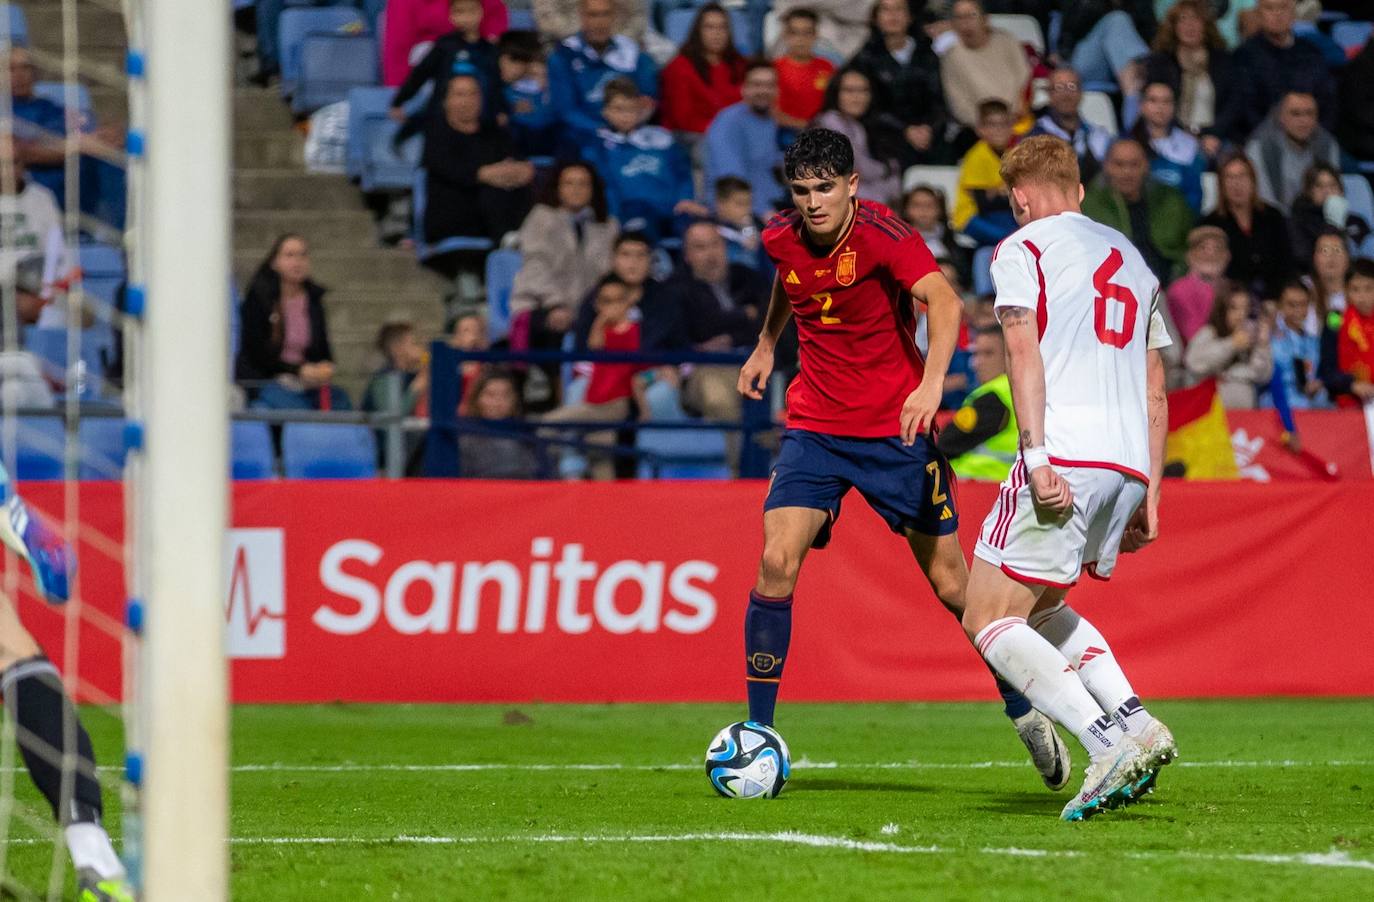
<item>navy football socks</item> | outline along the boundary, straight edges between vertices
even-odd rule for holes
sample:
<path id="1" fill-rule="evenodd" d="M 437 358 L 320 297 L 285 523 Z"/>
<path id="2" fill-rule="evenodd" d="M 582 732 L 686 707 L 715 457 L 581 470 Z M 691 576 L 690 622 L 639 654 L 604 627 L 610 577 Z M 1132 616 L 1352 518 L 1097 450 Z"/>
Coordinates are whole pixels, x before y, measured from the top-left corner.
<path id="1" fill-rule="evenodd" d="M 995 679 L 997 688 L 1004 702 L 1004 709 L 1006 716 L 1014 721 L 1032 711 L 1032 705 L 1022 693 L 1007 682 L 989 665 L 989 669 Z"/>
<path id="2" fill-rule="evenodd" d="M 792 594 L 776 599 L 752 591 L 745 618 L 745 644 L 747 668 L 746 674 L 749 712 L 749 720 L 765 724 L 772 724 L 778 691 L 790 640 L 792 609 Z"/>

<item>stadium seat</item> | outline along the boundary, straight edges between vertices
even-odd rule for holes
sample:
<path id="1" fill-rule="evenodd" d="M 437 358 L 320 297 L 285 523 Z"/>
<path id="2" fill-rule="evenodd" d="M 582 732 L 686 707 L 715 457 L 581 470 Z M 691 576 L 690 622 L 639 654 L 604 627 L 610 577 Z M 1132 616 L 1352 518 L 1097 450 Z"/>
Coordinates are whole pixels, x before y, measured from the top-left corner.
<path id="1" fill-rule="evenodd" d="M 510 327 L 510 297 L 515 277 L 522 264 L 520 251 L 508 249 L 497 249 L 487 256 L 485 274 L 488 310 L 487 317 L 489 336 L 492 342 L 500 341 L 508 335 Z"/>
<path id="2" fill-rule="evenodd" d="M 959 174 L 958 166 L 934 166 L 916 165 L 908 168 L 903 177 L 903 191 L 908 192 L 918 186 L 923 184 L 940 189 L 944 194 L 947 206 L 952 209 L 957 190 Z"/>
<path id="3" fill-rule="evenodd" d="M 417 257 L 422 262 L 442 254 L 466 251 L 476 253 L 490 252 L 494 245 L 488 238 L 452 237 L 443 239 L 432 245 L 425 241 L 423 225 L 427 191 L 426 181 L 427 175 L 423 169 L 416 168 L 412 185 L 413 238 Z"/>
<path id="4" fill-rule="evenodd" d="M 1119 131 L 1116 113 L 1111 98 L 1105 92 L 1085 90 L 1080 107 L 1080 116 L 1087 122 L 1102 128 L 1114 137 L 1118 135 Z"/>
<path id="5" fill-rule="evenodd" d="M 355 87 L 348 92 L 347 100 L 349 105 L 348 126 L 348 135 L 345 156 L 345 173 L 350 178 L 356 180 L 361 178 L 365 152 L 363 122 L 369 115 L 387 116 L 391 98 L 396 91 L 392 88 L 381 86 Z"/>
<path id="6" fill-rule="evenodd" d="M 284 473 L 287 478 L 308 479 L 359 479 L 376 477 L 377 468 L 377 451 L 374 432 L 370 427 L 357 424 L 310 423 L 293 422 L 284 425 L 282 435 L 282 460 Z"/>
<path id="7" fill-rule="evenodd" d="M 1351 174 L 1342 175 L 1342 183 L 1345 195 L 1349 203 L 1349 209 L 1351 213 L 1364 218 L 1367 223 L 1374 223 L 1374 193 L 1371 189 L 1370 183 L 1364 176 Z"/>
<path id="8" fill-rule="evenodd" d="M 234 480 L 259 480 L 270 479 L 275 476 L 275 456 L 269 424 L 259 421 L 236 421 L 231 423 L 231 475 Z"/>
<path id="9" fill-rule="evenodd" d="M 39 81 L 34 84 L 33 91 L 35 96 L 46 99 L 61 107 L 66 108 L 66 85 L 59 81 Z M 89 89 L 85 84 L 76 84 L 78 109 L 81 115 L 83 131 L 89 131 L 94 128 L 96 122 L 92 100 Z"/>
<path id="10" fill-rule="evenodd" d="M 397 148 L 393 142 L 400 125 L 385 114 L 369 114 L 361 120 L 363 156 L 359 177 L 361 189 L 366 193 L 381 192 L 402 192 L 411 187 L 415 173 L 419 168 L 423 144 L 423 138 L 416 134 Z"/>
<path id="11" fill-rule="evenodd" d="M 1203 172 L 1201 178 L 1202 193 L 1201 214 L 1205 216 L 1216 208 L 1219 195 L 1219 186 L 1217 174 L 1213 172 Z"/>
<path id="12" fill-rule="evenodd" d="M 358 11 L 350 7 L 307 7 L 285 9 L 280 18 L 278 31 L 281 60 L 281 88 L 283 96 L 289 97 L 294 93 L 301 68 L 301 52 L 306 37 L 313 34 L 325 35 L 338 33 L 360 35 L 368 32 L 365 21 Z"/>
<path id="13" fill-rule="evenodd" d="M 535 21 L 532 9 L 508 9 L 508 30 L 515 31 L 537 31 L 537 25 Z"/>
<path id="14" fill-rule="evenodd" d="M 15 3 L 4 4 L 4 15 L 0 17 L 0 29 L 4 29 L 9 43 L 18 46 L 28 46 L 28 29 L 26 17 L 22 8 Z"/>
<path id="15" fill-rule="evenodd" d="M 1369 39 L 1374 30 L 1374 22 L 1366 21 L 1340 21 L 1333 24 L 1331 31 L 1332 38 L 1347 54 L 1360 50 Z"/>
<path id="16" fill-rule="evenodd" d="M 62 421 L 55 417 L 18 417 L 16 426 L 15 478 L 20 481 L 31 480 L 59 480 L 63 478 L 65 436 Z"/>
<path id="17" fill-rule="evenodd" d="M 52 328 L 35 326 L 24 329 L 24 348 L 40 360 L 45 377 L 57 385 L 66 385 L 68 380 L 68 343 L 67 330 L 59 327 Z M 104 358 L 102 351 L 106 350 L 106 341 L 97 340 L 107 336 L 93 334 L 92 330 L 83 330 L 79 358 L 84 367 L 78 377 L 81 381 L 79 397 L 89 400 L 100 397 L 104 383 Z"/>
<path id="18" fill-rule="evenodd" d="M 1032 46 L 1039 55 L 1043 56 L 1046 48 L 1045 37 L 1038 21 L 1033 16 L 1017 14 L 989 14 L 987 20 L 989 25 L 1009 33 L 1022 43 Z"/>
<path id="19" fill-rule="evenodd" d="M 92 242 L 81 244 L 78 249 L 78 259 L 82 274 L 82 287 L 85 293 L 93 296 L 112 309 L 116 306 L 116 298 L 119 287 L 124 281 L 126 272 L 123 252 L 119 249 L 106 244 Z"/>
<path id="20" fill-rule="evenodd" d="M 664 35 L 676 46 L 680 46 L 686 41 L 699 10 L 697 6 L 680 6 L 668 10 L 664 13 L 663 22 Z M 735 9 L 728 12 L 734 44 L 741 54 L 750 56 L 758 52 L 753 25 L 745 10 Z"/>
<path id="21" fill-rule="evenodd" d="M 124 433 L 125 421 L 119 417 L 84 418 L 79 425 L 79 439 L 81 447 L 79 478 L 85 480 L 118 480 L 122 478 L 125 459 L 127 452 Z"/>
<path id="22" fill-rule="evenodd" d="M 972 262 L 973 288 L 975 294 L 980 297 L 994 292 L 994 287 L 991 276 L 990 269 L 995 247 L 981 247 L 975 252 Z"/>
<path id="23" fill-rule="evenodd" d="M 723 430 L 708 429 L 690 430 L 641 428 L 636 435 L 636 448 L 652 457 L 641 462 L 637 471 L 640 478 L 682 479 L 711 478 L 729 478 L 730 470 L 726 462 L 726 436 Z"/>
<path id="24" fill-rule="evenodd" d="M 353 87 L 377 85 L 379 79 L 377 42 L 370 34 L 310 34 L 305 37 L 300 50 L 300 67 L 297 85 L 292 97 L 292 111 L 299 115 L 306 115 L 324 106 L 345 100 Z"/>

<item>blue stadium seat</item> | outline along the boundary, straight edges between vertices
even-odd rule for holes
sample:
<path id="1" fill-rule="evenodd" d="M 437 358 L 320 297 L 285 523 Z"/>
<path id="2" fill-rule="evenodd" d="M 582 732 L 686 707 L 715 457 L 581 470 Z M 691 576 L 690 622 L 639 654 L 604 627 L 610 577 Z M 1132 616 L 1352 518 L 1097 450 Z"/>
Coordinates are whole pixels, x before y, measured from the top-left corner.
<path id="1" fill-rule="evenodd" d="M 79 439 L 81 447 L 81 455 L 79 467 L 79 478 L 85 480 L 118 480 L 122 478 L 124 463 L 127 451 L 124 432 L 125 421 L 118 417 L 83 418 L 79 426 Z"/>
<path id="2" fill-rule="evenodd" d="M 299 115 L 309 114 L 324 106 L 345 100 L 353 87 L 377 85 L 379 78 L 377 41 L 369 34 L 311 34 L 306 36 L 301 47 L 299 76 L 292 99 L 292 111 Z"/>
<path id="3" fill-rule="evenodd" d="M 490 251 L 493 247 L 493 242 L 486 238 L 456 237 L 445 238 L 432 245 L 425 241 L 423 224 L 427 193 L 426 172 L 422 169 L 416 168 L 412 186 L 413 238 L 418 260 L 424 261 L 443 254 L 464 251 L 477 253 Z"/>
<path id="4" fill-rule="evenodd" d="M 537 26 L 532 9 L 508 9 L 508 30 L 515 31 L 537 31 Z"/>
<path id="5" fill-rule="evenodd" d="M 400 125 L 384 114 L 370 114 L 363 118 L 361 124 L 363 151 L 362 165 L 359 177 L 361 189 L 365 192 L 402 192 L 411 187 L 415 173 L 419 168 L 423 144 L 422 135 L 413 136 L 396 148 L 394 140 Z"/>
<path id="6" fill-rule="evenodd" d="M 492 252 L 486 259 L 485 278 L 488 307 L 488 327 L 490 339 L 494 342 L 505 338 L 509 334 L 511 316 L 510 311 L 510 297 L 516 275 L 522 264 L 522 256 L 518 250 L 500 249 Z"/>
<path id="7" fill-rule="evenodd" d="M 990 272 L 990 268 L 995 248 L 991 247 L 982 247 L 975 252 L 972 263 L 973 290 L 976 295 L 981 296 L 993 293 L 994 288 Z"/>
<path id="8" fill-rule="evenodd" d="M 0 29 L 7 33 L 9 42 L 14 45 L 21 46 L 28 46 L 28 29 L 26 17 L 22 8 L 15 3 L 4 4 L 4 15 L 0 17 Z"/>
<path id="9" fill-rule="evenodd" d="M 641 462 L 638 473 L 640 478 L 686 479 L 713 478 L 729 478 L 730 470 L 726 463 L 726 439 L 724 431 L 712 429 L 691 430 L 642 428 L 638 432 L 635 445 L 639 450 L 653 455 L 652 459 Z"/>
<path id="10" fill-rule="evenodd" d="M 275 473 L 275 456 L 269 424 L 259 421 L 236 421 L 231 423 L 231 475 L 234 480 L 261 480 L 274 478 Z"/>
<path id="11" fill-rule="evenodd" d="M 1357 51 L 1364 46 L 1374 31 L 1374 22 L 1364 21 L 1340 21 L 1333 24 L 1331 31 L 1332 38 L 1340 47 L 1348 53 L 1353 50 Z"/>
<path id="12" fill-rule="evenodd" d="M 59 81 L 39 81 L 34 84 L 33 93 L 38 97 L 44 98 L 61 107 L 66 108 L 66 85 Z M 88 87 L 83 84 L 76 84 L 78 108 L 82 118 L 82 131 L 89 131 L 93 129 L 96 123 L 92 99 Z"/>
<path id="13" fill-rule="evenodd" d="M 677 46 L 681 46 L 687 38 L 698 12 L 697 6 L 681 6 L 664 11 L 663 18 L 664 36 Z M 758 52 L 759 48 L 754 26 L 746 10 L 736 9 L 728 11 L 734 43 L 740 53 L 750 56 Z"/>
<path id="14" fill-rule="evenodd" d="M 1363 217 L 1367 223 L 1374 223 L 1374 193 L 1371 189 L 1369 180 L 1360 175 L 1347 174 L 1342 176 L 1342 183 L 1344 192 L 1349 204 L 1350 213 Z"/>
<path id="15" fill-rule="evenodd" d="M 64 427 L 60 419 L 53 417 L 19 417 L 16 426 L 16 467 L 15 478 L 20 481 L 31 480 L 37 481 L 62 479 L 64 468 L 63 458 L 65 441 Z"/>
<path id="16" fill-rule="evenodd" d="M 24 349 L 35 355 L 39 360 L 46 377 L 57 384 L 66 384 L 68 377 L 68 343 L 67 332 L 65 328 L 29 327 L 24 330 Z M 79 392 L 80 398 L 88 400 L 98 398 L 103 390 L 105 372 L 103 351 L 108 351 L 108 334 L 95 334 L 89 329 L 82 332 L 79 359 L 85 365 L 84 382 Z"/>
<path id="17" fill-rule="evenodd" d="M 282 433 L 282 460 L 284 473 L 287 478 L 310 479 L 359 479 L 376 477 L 377 468 L 377 453 L 374 431 L 365 425 L 314 423 L 286 423 Z"/>
<path id="18" fill-rule="evenodd" d="M 345 34 L 360 35 L 368 32 L 365 20 L 356 9 L 349 7 L 308 7 L 284 9 L 280 19 L 278 30 L 281 59 L 281 87 L 283 96 L 289 97 L 294 93 L 301 69 L 301 54 L 306 37 L 313 34 Z"/>
<path id="19" fill-rule="evenodd" d="M 348 135 L 345 158 L 345 172 L 352 180 L 361 178 L 364 154 L 362 122 L 365 118 L 371 115 L 386 116 L 394 89 L 382 86 L 374 87 L 355 87 L 349 91 L 347 99 L 349 104 Z"/>
<path id="20" fill-rule="evenodd" d="M 121 249 L 97 242 L 82 243 L 78 249 L 79 265 L 82 271 L 82 287 L 87 294 L 92 295 L 111 308 L 115 306 L 117 291 L 126 276 L 125 261 Z"/>

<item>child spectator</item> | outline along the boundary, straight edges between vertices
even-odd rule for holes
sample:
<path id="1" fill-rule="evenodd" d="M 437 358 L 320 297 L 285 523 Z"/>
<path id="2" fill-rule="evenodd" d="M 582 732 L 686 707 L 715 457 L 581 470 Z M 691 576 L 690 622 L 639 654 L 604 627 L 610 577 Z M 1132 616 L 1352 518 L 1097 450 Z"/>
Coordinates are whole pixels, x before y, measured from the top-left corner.
<path id="1" fill-rule="evenodd" d="M 502 101 L 509 118 L 509 125 L 518 153 L 524 156 L 550 156 L 556 152 L 557 137 L 555 128 L 557 117 L 548 83 L 547 68 L 536 34 L 528 31 L 512 31 L 502 35 L 497 47 L 497 60 L 502 89 Z"/>
<path id="2" fill-rule="evenodd" d="M 1279 389 L 1283 392 L 1291 409 L 1329 408 L 1330 404 L 1325 387 L 1317 375 L 1320 358 L 1320 336 L 1309 330 L 1309 316 L 1312 299 L 1311 289 L 1302 281 L 1290 280 L 1281 290 L 1278 308 L 1279 315 L 1271 342 L 1274 365 L 1273 381 L 1279 384 L 1271 388 L 1267 406 L 1275 406 L 1274 396 Z"/>
<path id="3" fill-rule="evenodd" d="M 1168 309 L 1184 343 L 1190 341 L 1195 333 L 1207 322 L 1213 307 L 1215 287 L 1223 277 L 1231 259 L 1226 233 L 1216 226 L 1204 225 L 1192 228 L 1187 237 L 1187 273 L 1168 286 L 1166 294 Z"/>
<path id="4" fill-rule="evenodd" d="M 587 148 L 585 156 L 606 179 L 608 206 L 626 230 L 646 232 L 654 241 L 675 233 L 674 217 L 678 215 L 707 216 L 710 211 L 693 200 L 694 189 L 690 163 L 683 149 L 673 141 L 672 134 L 662 127 L 641 124 L 645 108 L 644 97 L 633 79 L 618 76 L 605 86 L 603 116 L 608 127 L 598 130 L 595 142 Z"/>
<path id="5" fill-rule="evenodd" d="M 383 84 L 394 87 L 403 82 L 417 56 L 436 39 L 452 30 L 451 10 L 448 0 L 385 0 L 385 25 L 382 36 L 382 64 Z M 509 17 L 503 0 L 482 0 L 481 37 L 494 41 L 508 30 Z M 380 4 L 379 0 L 367 0 L 367 2 Z M 263 8 L 259 0 L 258 9 Z"/>
<path id="6" fill-rule="evenodd" d="M 1330 395 L 1339 407 L 1357 407 L 1374 399 L 1374 260 L 1362 258 L 1353 262 L 1347 276 L 1345 293 L 1346 309 L 1337 328 L 1328 325 L 1322 337 L 1321 377 Z"/>
<path id="7" fill-rule="evenodd" d="M 825 91 L 835 70 L 834 63 L 814 55 L 819 19 L 814 11 L 807 9 L 795 9 L 785 15 L 783 22 L 783 34 L 785 54 L 773 61 L 778 77 L 779 92 L 777 106 L 779 124 L 786 128 L 799 129 L 805 128 L 821 109 Z"/>
<path id="8" fill-rule="evenodd" d="M 918 232 L 937 261 L 947 260 L 958 274 L 960 283 L 967 284 L 971 281 L 971 261 L 969 252 L 957 242 L 954 231 L 949 222 L 946 199 L 942 191 L 927 184 L 920 184 L 907 193 L 901 202 L 901 214 L 904 220 Z"/>
<path id="9" fill-rule="evenodd" d="M 523 415 L 517 381 L 511 372 L 495 367 L 483 368 L 474 384 L 470 403 L 465 401 L 466 408 L 459 411 L 462 416 L 480 418 L 483 422 L 470 431 L 460 431 L 458 440 L 461 476 L 468 478 L 504 479 L 533 479 L 537 476 L 538 462 L 529 440 L 520 437 L 524 434 L 517 426 Z"/>
<path id="10" fill-rule="evenodd" d="M 450 347 L 460 351 L 478 352 L 490 350 L 490 344 L 486 320 L 482 314 L 475 310 L 470 309 L 456 316 L 447 342 Z M 483 370 L 483 364 L 477 361 L 467 360 L 460 365 L 460 377 L 462 381 L 460 392 L 459 415 L 465 416 L 476 386 L 477 378 Z"/>
<path id="11" fill-rule="evenodd" d="M 754 215 L 752 190 L 748 182 L 736 176 L 725 176 L 715 183 L 715 222 L 722 237 L 726 241 L 729 263 L 741 263 L 759 270 L 763 265 L 761 238 L 762 222 Z"/>
<path id="12" fill-rule="evenodd" d="M 454 30 L 435 40 L 427 53 L 413 68 L 392 97 L 390 116 L 399 123 L 407 120 L 404 106 L 428 84 L 433 88 L 424 118 L 431 119 L 441 116 L 449 81 L 458 74 L 472 75 L 477 80 L 482 92 L 486 117 L 493 120 L 501 107 L 496 49 L 479 33 L 484 10 L 480 0 L 451 0 L 449 18 Z M 418 131 L 422 123 L 411 121 L 403 131 L 403 137 Z"/>
<path id="13" fill-rule="evenodd" d="M 735 47 L 728 14 L 718 3 L 708 3 L 700 7 L 691 29 L 678 54 L 663 70 L 660 120 L 665 127 L 683 136 L 701 137 L 717 113 L 741 99 L 741 85 L 745 76 L 746 61 Z"/>
<path id="14" fill-rule="evenodd" d="M 1274 368 L 1270 343 L 1271 327 L 1266 317 L 1253 317 L 1253 299 L 1245 286 L 1233 283 L 1224 283 L 1218 287 L 1210 319 L 1195 335 L 1185 351 L 1184 362 L 1193 385 L 1215 376 L 1219 395 L 1225 409 L 1254 409 L 1258 390 L 1269 383 Z"/>
<path id="15" fill-rule="evenodd" d="M 987 100 L 979 104 L 977 131 L 979 139 L 961 160 L 953 225 L 981 246 L 996 244 L 1018 228 L 1011 210 L 1009 195 L 1000 173 L 1000 158 L 1011 142 L 1013 124 L 1010 108 L 1002 100 Z"/>
<path id="16" fill-rule="evenodd" d="M 376 340 L 376 347 L 385 359 L 385 365 L 372 376 L 365 391 L 362 407 L 364 411 L 401 413 L 407 416 L 425 416 L 428 408 L 428 355 L 418 339 L 414 325 L 405 321 L 394 321 L 381 325 Z M 401 407 L 397 409 L 392 406 L 392 384 L 395 380 L 400 382 Z"/>

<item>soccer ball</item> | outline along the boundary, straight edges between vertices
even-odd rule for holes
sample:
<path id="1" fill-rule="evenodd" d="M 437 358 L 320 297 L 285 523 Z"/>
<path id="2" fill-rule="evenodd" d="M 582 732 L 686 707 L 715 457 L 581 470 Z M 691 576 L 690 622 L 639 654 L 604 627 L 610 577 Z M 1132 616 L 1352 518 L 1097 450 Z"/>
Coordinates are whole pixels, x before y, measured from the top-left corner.
<path id="1" fill-rule="evenodd" d="M 706 754 L 705 769 L 713 789 L 722 796 L 729 798 L 774 798 L 781 792 L 790 774 L 790 754 L 786 743 L 777 731 L 765 724 L 749 721 L 731 724 L 720 731 L 711 742 Z"/>

